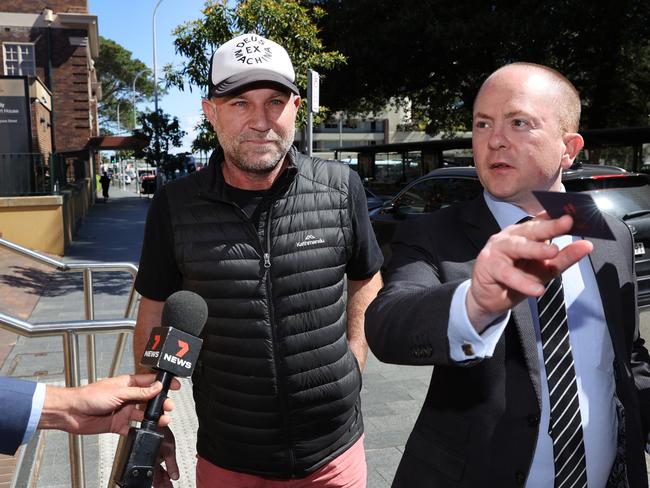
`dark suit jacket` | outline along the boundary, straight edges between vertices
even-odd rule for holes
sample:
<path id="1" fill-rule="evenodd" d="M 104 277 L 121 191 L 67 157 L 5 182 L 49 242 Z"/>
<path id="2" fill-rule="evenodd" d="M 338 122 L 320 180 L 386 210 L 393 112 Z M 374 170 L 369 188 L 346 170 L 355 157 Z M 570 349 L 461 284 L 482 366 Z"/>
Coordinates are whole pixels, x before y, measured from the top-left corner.
<path id="1" fill-rule="evenodd" d="M 541 406 L 539 369 L 534 328 L 527 300 L 516 306 L 491 359 L 458 363 L 450 360 L 447 328 L 451 298 L 457 286 L 470 277 L 475 258 L 490 236 L 500 230 L 482 196 L 475 200 L 452 206 L 403 225 L 396 234 L 385 286 L 366 312 L 366 334 L 371 350 L 382 361 L 399 364 L 435 365 L 426 399 L 408 442 L 392 487 L 495 487 L 524 486 L 530 467 L 538 434 Z M 617 241 L 593 240 L 594 250 L 590 256 L 595 273 L 614 350 L 617 395 L 625 410 L 625 430 L 626 464 L 631 487 L 646 487 L 647 481 L 643 448 L 650 425 L 650 371 L 648 354 L 639 335 L 632 239 L 629 230 L 621 221 L 605 216 Z"/>
<path id="2" fill-rule="evenodd" d="M 26 381 L 10 378 L 0 376 L 0 454 L 13 455 L 20 445 L 26 430 L 31 412 L 32 400 L 36 386 L 34 382 Z"/>

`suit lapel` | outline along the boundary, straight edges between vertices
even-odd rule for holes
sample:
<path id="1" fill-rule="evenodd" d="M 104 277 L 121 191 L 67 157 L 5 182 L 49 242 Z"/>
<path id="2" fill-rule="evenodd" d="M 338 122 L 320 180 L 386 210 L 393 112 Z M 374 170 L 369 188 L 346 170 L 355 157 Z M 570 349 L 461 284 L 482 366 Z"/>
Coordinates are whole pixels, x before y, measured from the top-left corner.
<path id="1" fill-rule="evenodd" d="M 483 195 L 469 202 L 462 208 L 462 216 L 464 223 L 464 230 L 469 239 L 476 249 L 478 253 L 485 245 L 490 236 L 496 233 L 500 230 L 497 222 L 485 202 Z"/>
<path id="2" fill-rule="evenodd" d="M 526 298 L 512 309 L 512 315 L 520 340 L 524 352 L 524 356 L 529 374 L 530 379 L 536 394 L 538 405 L 541 411 L 542 404 L 541 401 L 541 386 L 539 362 L 535 329 L 528 300 Z"/>
<path id="3" fill-rule="evenodd" d="M 609 333 L 615 353 L 618 358 L 625 357 L 624 344 L 620 339 L 624 338 L 624 334 L 619 328 L 623 321 L 618 307 L 619 301 L 606 298 L 620 294 L 620 279 L 616 267 L 612 264 L 618 254 L 620 254 L 620 249 L 618 241 L 613 241 L 598 239 L 586 238 L 595 246 L 589 256 L 597 283 L 603 309 Z"/>
<path id="4" fill-rule="evenodd" d="M 530 379 L 536 394 L 538 405 L 541 411 L 541 391 L 539 361 L 537 351 L 537 342 L 528 300 L 524 300 L 513 308 L 511 320 L 516 327 L 524 355 Z M 483 195 L 470 202 L 464 209 L 463 216 L 466 235 L 479 252 L 485 245 L 490 236 L 497 233 L 500 229 L 496 220 L 486 204 Z M 508 327 L 512 326 L 511 322 Z"/>

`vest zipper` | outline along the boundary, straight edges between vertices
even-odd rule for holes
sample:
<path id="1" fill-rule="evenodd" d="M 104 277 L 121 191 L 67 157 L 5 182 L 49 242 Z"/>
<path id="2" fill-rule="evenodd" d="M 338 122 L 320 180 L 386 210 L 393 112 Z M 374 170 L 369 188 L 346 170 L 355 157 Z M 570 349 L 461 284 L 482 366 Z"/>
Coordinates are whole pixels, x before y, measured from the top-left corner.
<path id="1" fill-rule="evenodd" d="M 288 467 L 288 473 L 291 478 L 295 465 L 295 458 L 291 445 L 288 421 L 288 410 L 286 389 L 286 385 L 282 378 L 279 361 L 280 354 L 278 346 L 278 340 L 273 302 L 272 287 L 270 272 L 271 262 L 271 235 L 272 213 L 273 203 L 271 203 L 268 209 L 264 239 L 265 248 L 263 254 L 264 262 L 264 266 L 266 270 L 266 283 L 269 311 L 269 318 L 271 327 L 273 343 L 273 359 L 276 373 L 276 377 L 280 410 L 283 426 L 287 441 Z"/>

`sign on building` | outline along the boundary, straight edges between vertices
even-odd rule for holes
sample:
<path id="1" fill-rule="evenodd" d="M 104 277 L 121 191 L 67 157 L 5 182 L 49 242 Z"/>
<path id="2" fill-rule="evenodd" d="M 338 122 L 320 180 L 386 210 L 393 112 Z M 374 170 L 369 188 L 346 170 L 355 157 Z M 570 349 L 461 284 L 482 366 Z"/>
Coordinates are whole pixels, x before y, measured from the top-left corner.
<path id="1" fill-rule="evenodd" d="M 30 194 L 33 190 L 34 180 L 31 140 L 31 125 L 30 104 L 27 77 L 0 77 L 0 197 Z"/>
<path id="2" fill-rule="evenodd" d="M 24 154 L 31 153 L 30 111 L 27 77 L 0 77 L 0 154 Z"/>

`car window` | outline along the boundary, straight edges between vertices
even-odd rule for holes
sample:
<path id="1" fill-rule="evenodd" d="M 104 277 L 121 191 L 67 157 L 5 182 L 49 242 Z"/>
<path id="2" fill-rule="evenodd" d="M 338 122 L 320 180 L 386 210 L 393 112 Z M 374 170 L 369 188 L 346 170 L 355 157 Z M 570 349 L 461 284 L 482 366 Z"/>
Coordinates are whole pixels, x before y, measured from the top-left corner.
<path id="1" fill-rule="evenodd" d="M 420 181 L 408 188 L 396 199 L 395 203 L 400 212 L 409 214 L 422 213 L 428 213 L 452 204 L 458 202 L 465 201 L 473 198 L 481 192 L 482 188 L 478 180 L 466 178 L 452 178 L 431 178 Z"/>
<path id="2" fill-rule="evenodd" d="M 644 176 L 632 176 L 621 178 L 592 178 L 569 181 L 564 182 L 567 191 L 584 191 L 591 194 L 599 208 L 603 211 L 620 218 L 633 212 L 645 210 L 650 210 L 650 185 L 648 179 Z"/>

